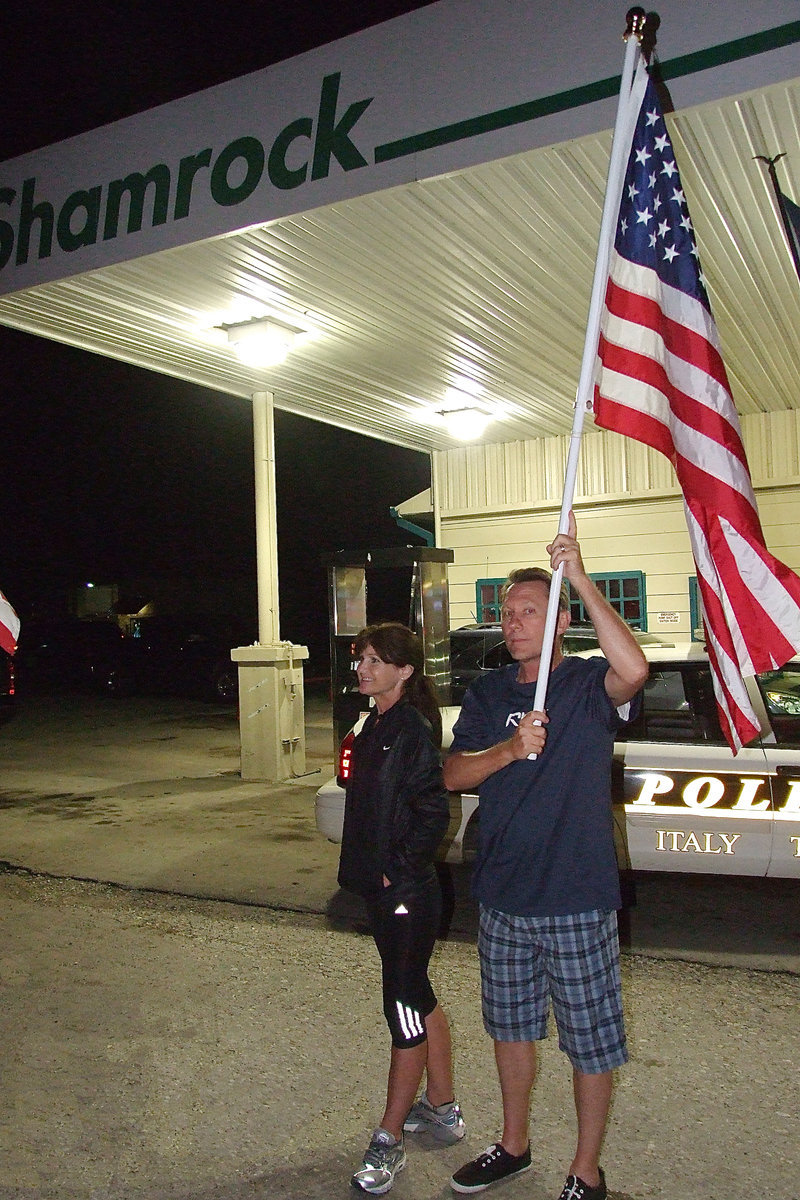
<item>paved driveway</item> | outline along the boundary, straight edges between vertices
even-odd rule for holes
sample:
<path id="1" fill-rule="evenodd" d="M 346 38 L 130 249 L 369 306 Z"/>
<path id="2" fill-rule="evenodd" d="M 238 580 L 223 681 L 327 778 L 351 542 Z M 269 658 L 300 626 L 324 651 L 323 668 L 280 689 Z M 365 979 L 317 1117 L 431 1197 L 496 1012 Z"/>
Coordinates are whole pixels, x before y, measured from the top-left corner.
<path id="1" fill-rule="evenodd" d="M 354 1195 L 347 1182 L 381 1110 L 388 1043 L 380 1010 L 377 959 L 356 907 L 335 889 L 336 849 L 317 838 L 313 826 L 313 790 L 332 762 L 327 707 L 309 705 L 309 778 L 270 789 L 238 780 L 235 717 L 224 710 L 139 700 L 118 705 L 73 700 L 36 702 L 2 731 L 3 775 L 0 791 L 0 857 L 9 865 L 0 874 L 0 1021 L 4 1050 L 0 1104 L 0 1200 L 321 1200 Z M 622 918 L 633 928 L 622 966 L 632 1062 L 620 1073 L 604 1158 L 613 1200 L 748 1200 L 755 1195 L 800 1198 L 796 1113 L 800 1109 L 796 894 L 752 880 L 736 895 L 691 880 L 639 880 L 640 903 Z M 453 1025 L 458 1085 L 470 1129 L 465 1145 L 443 1150 L 416 1140 L 393 1193 L 400 1200 L 445 1200 L 449 1173 L 496 1137 L 499 1110 L 490 1045 L 481 1028 L 473 914 L 463 872 L 455 876 L 453 936 L 438 945 L 431 974 Z M 507 1200 L 557 1197 L 573 1140 L 570 1072 L 554 1041 L 546 1042 L 534 1099 L 534 1170 L 501 1188 Z"/>
<path id="2" fill-rule="evenodd" d="M 307 699 L 307 776 L 274 786 L 242 781 L 239 776 L 238 724 L 234 710 L 175 699 L 58 697 L 24 697 L 16 717 L 0 731 L 0 860 L 52 876 L 111 882 L 123 886 L 357 919 L 361 909 L 336 887 L 338 849 L 318 836 L 314 823 L 314 795 L 319 783 L 333 774 L 333 741 L 330 708 L 324 696 Z M 800 888 L 792 880 L 724 879 L 653 874 L 637 877 L 634 904 L 621 915 L 623 945 L 652 955 L 800 973 Z M 469 894 L 469 870 L 461 869 L 450 874 L 452 936 L 475 939 L 475 913 Z"/>

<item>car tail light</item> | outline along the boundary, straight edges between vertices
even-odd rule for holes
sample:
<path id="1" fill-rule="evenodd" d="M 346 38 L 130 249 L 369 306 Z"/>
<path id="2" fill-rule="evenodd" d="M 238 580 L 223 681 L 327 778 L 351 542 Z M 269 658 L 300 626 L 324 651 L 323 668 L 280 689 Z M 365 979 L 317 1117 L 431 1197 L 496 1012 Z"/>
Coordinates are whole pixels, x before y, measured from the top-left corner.
<path id="1" fill-rule="evenodd" d="M 354 732 L 350 731 L 340 743 L 339 758 L 337 776 L 337 782 L 340 786 L 344 787 L 349 779 L 351 772 L 351 762 L 352 748 L 355 736 Z"/>

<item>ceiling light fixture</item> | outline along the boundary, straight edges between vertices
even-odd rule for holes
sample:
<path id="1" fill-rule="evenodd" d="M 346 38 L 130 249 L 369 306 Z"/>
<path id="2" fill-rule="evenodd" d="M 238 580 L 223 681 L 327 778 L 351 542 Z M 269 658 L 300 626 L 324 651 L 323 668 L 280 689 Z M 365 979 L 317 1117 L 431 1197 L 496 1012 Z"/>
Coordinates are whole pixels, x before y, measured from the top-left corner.
<path id="1" fill-rule="evenodd" d="M 223 326 L 229 342 L 233 345 L 242 363 L 252 368 L 266 368 L 279 366 L 284 362 L 302 331 L 269 318 L 252 320 L 239 324 Z"/>
<path id="2" fill-rule="evenodd" d="M 472 441 L 481 437 L 492 419 L 492 413 L 476 398 L 483 390 L 483 386 L 471 379 L 460 376 L 455 386 L 448 387 L 445 393 L 444 402 L 437 414 L 444 423 L 448 433 L 452 438 L 462 441 Z"/>
<path id="3" fill-rule="evenodd" d="M 485 410 L 474 406 L 466 406 L 461 408 L 444 410 L 440 413 L 450 436 L 457 440 L 464 441 L 472 441 L 482 436 L 492 418 Z"/>

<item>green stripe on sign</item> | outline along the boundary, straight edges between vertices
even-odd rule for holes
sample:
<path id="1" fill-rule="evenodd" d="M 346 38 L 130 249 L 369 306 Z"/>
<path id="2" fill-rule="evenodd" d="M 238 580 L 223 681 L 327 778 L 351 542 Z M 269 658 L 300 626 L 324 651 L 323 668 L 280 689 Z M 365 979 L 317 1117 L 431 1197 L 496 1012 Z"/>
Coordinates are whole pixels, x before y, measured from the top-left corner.
<path id="1" fill-rule="evenodd" d="M 594 83 L 457 122 L 375 147 L 375 164 L 400 158 L 424 150 L 448 144 L 606 99 L 618 93 L 622 76 L 618 75 Z M 664 80 L 678 78 L 783 47 L 800 41 L 800 21 L 795 21 L 755 35 L 750 35 L 704 50 L 681 56 L 659 65 Z"/>

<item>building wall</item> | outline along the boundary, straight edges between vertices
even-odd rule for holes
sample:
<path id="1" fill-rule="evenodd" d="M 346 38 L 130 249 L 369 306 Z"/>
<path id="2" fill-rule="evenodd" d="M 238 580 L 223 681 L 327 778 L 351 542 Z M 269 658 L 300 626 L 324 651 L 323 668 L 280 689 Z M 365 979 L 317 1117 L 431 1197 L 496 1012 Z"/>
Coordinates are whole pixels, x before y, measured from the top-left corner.
<path id="1" fill-rule="evenodd" d="M 438 454 L 436 464 L 443 545 L 453 549 L 456 557 L 449 573 L 451 622 L 454 627 L 475 620 L 477 579 L 504 577 L 510 568 L 527 565 L 546 565 L 545 547 L 557 530 L 569 438 L 564 437 L 460 448 Z M 695 574 L 681 497 L 671 466 L 664 457 L 628 439 L 592 428 L 584 433 L 574 505 L 585 562 L 591 572 L 641 570 L 646 576 L 648 630 L 680 640 L 690 637 L 689 577 Z M 768 549 L 800 575 L 800 412 L 750 415 L 742 420 L 742 430 Z"/>

